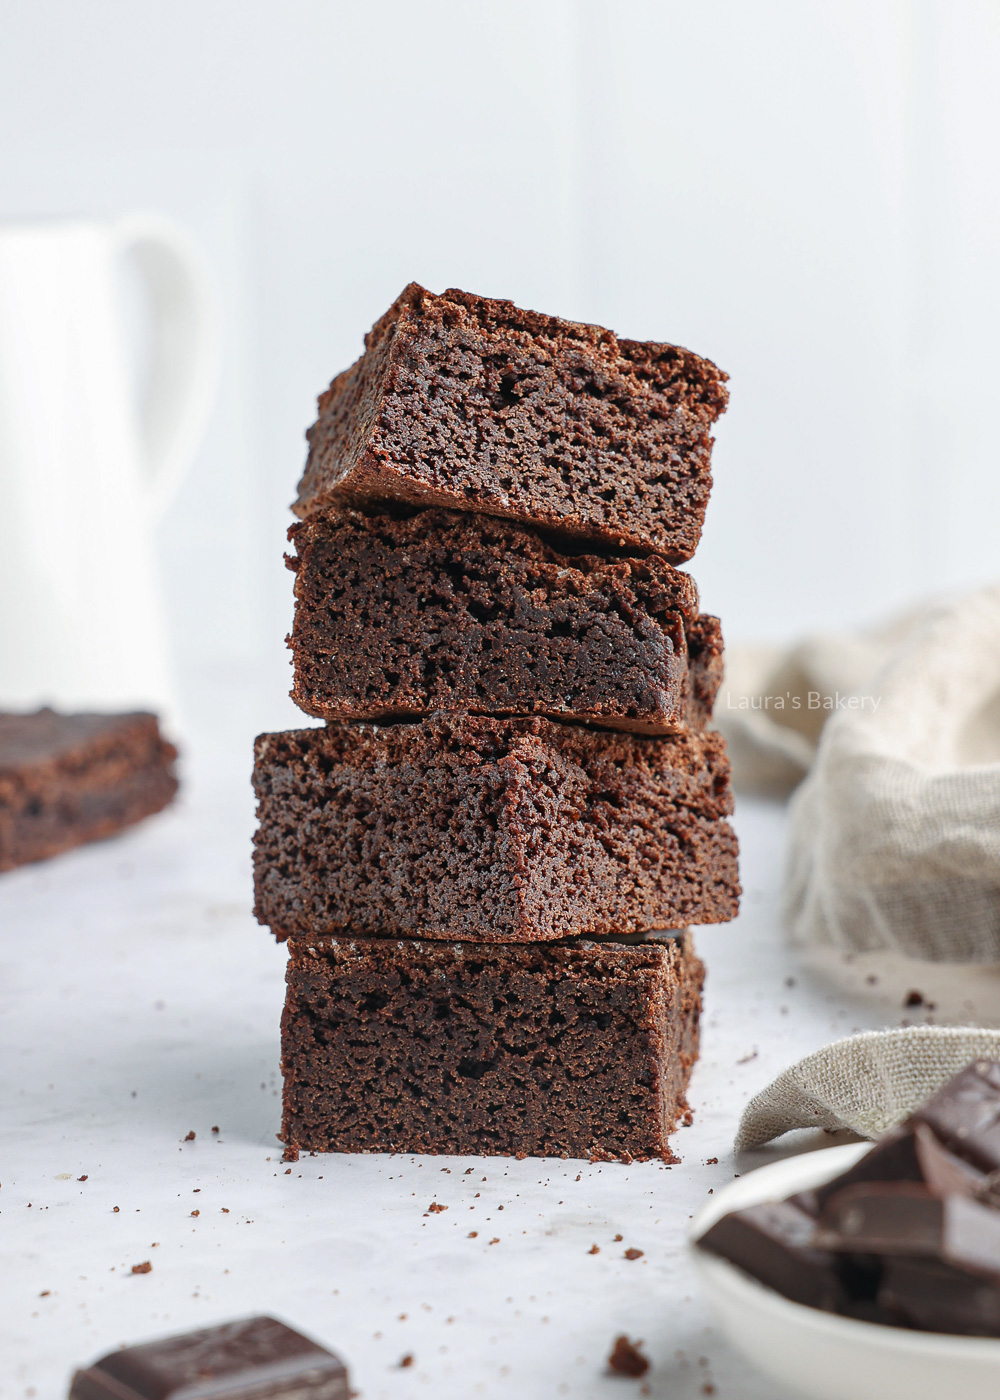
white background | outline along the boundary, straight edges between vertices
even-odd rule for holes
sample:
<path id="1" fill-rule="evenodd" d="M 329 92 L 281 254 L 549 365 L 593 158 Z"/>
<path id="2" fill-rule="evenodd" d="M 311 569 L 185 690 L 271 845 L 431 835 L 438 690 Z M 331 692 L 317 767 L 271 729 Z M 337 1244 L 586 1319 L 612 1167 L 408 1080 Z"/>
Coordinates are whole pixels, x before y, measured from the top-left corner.
<path id="1" fill-rule="evenodd" d="M 360 352 L 362 334 L 410 278 L 437 290 L 453 284 L 644 337 L 677 341 L 713 358 L 731 373 L 732 406 L 718 433 L 715 491 L 694 573 L 731 639 L 776 638 L 877 617 L 912 597 L 994 576 L 1000 491 L 994 408 L 1000 356 L 1000 6 L 993 0 L 540 0 L 387 2 L 223 0 L 24 0 L 4 6 L 0 47 L 0 217 L 157 208 L 184 220 L 210 256 L 227 321 L 224 392 L 199 461 L 160 531 L 173 643 L 188 693 L 212 665 L 254 662 L 264 725 L 285 718 L 290 580 L 281 563 L 284 529 L 317 392 Z"/>

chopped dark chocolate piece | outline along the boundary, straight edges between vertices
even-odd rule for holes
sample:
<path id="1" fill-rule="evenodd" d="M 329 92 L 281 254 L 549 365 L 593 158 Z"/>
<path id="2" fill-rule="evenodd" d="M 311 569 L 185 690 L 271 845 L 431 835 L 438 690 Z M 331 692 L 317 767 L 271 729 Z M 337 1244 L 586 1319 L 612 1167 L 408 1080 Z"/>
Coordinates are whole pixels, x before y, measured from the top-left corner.
<path id="1" fill-rule="evenodd" d="M 69 1400 L 193 1400 L 347 1400 L 350 1394 L 345 1367 L 335 1355 L 272 1317 L 257 1316 L 112 1352 L 88 1368 L 77 1372 L 72 1383 Z"/>
<path id="2" fill-rule="evenodd" d="M 1000 1212 L 963 1195 L 935 1196 L 923 1185 L 905 1182 L 880 1182 L 851 1185 L 830 1198 L 824 1206 L 815 1239 L 818 1246 L 829 1249 L 885 1255 L 908 1254 L 938 1258 L 963 1268 L 1000 1276 Z"/>
<path id="3" fill-rule="evenodd" d="M 948 1334 L 1000 1336 L 1000 1063 L 980 1060 L 961 1072 L 845 1172 L 822 1185 L 774 1205 L 759 1206 L 725 1216 L 698 1241 L 788 1298 L 862 1320 Z"/>
<path id="4" fill-rule="evenodd" d="M 829 1311 L 841 1311 L 848 1298 L 837 1254 L 814 1245 L 815 1220 L 789 1201 L 752 1206 L 726 1215 L 709 1228 L 697 1242 L 700 1247 L 724 1258 L 792 1301 Z"/>
<path id="5" fill-rule="evenodd" d="M 984 1172 L 991 1172 L 1000 1168 L 1000 1064 L 986 1060 L 977 1060 L 945 1085 L 912 1115 L 909 1124 L 925 1123 L 943 1144 L 958 1156 Z"/>
<path id="6" fill-rule="evenodd" d="M 939 1260 L 918 1257 L 896 1256 L 887 1258 L 878 1292 L 878 1303 L 895 1325 L 944 1334 L 1000 1337 L 1000 1286 L 981 1275 L 964 1271 Z"/>
<path id="7" fill-rule="evenodd" d="M 927 1125 L 916 1123 L 891 1130 L 850 1169 L 814 1190 L 816 1214 L 832 1196 L 855 1184 L 879 1182 L 909 1182 L 923 1185 L 935 1195 L 943 1196 L 953 1192 L 968 1195 L 975 1195 L 985 1179 L 982 1174 L 947 1150 Z"/>

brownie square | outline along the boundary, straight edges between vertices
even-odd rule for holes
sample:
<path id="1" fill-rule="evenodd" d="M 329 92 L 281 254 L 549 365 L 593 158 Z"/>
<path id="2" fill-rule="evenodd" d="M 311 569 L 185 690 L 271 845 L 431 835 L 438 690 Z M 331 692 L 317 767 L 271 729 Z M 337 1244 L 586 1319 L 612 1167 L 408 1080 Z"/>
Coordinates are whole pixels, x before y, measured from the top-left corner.
<path id="1" fill-rule="evenodd" d="M 558 724 L 545 720 L 436 715 L 423 722 L 386 725 L 338 722 L 325 727 L 262 735 L 257 740 L 254 776 L 259 822 L 254 852 L 256 916 L 279 936 L 337 932 L 526 943 L 586 934 L 617 934 L 727 920 L 736 915 L 739 895 L 736 837 L 725 818 L 733 806 L 724 740 L 711 732 L 651 737 Z"/>
<path id="2" fill-rule="evenodd" d="M 676 1159 L 667 1137 L 687 1110 L 685 1091 L 696 1055 L 703 969 L 689 936 L 661 936 L 635 941 L 511 946 L 318 936 L 291 939 L 282 1030 L 284 1097 L 282 1139 L 294 1150 L 574 1156 L 596 1159 Z"/>
<path id="3" fill-rule="evenodd" d="M 173 771 L 176 750 L 161 737 L 156 716 L 148 713 L 63 715 L 44 708 L 34 713 L 0 713 L 0 871 L 46 858 L 76 846 L 108 836 L 167 806 L 179 787 Z"/>
<path id="4" fill-rule="evenodd" d="M 296 610 L 291 638 L 295 676 L 292 698 L 307 713 L 325 719 L 378 719 L 420 716 L 439 710 L 550 717 L 660 734 L 707 722 L 721 677 L 722 642 L 716 618 L 700 617 L 694 581 L 658 556 L 613 558 L 561 548 L 523 526 L 490 517 L 432 509 L 407 516 L 342 509 L 316 513 L 293 527 Z"/>
<path id="5" fill-rule="evenodd" d="M 437 296 L 411 283 L 366 337 L 364 355 L 320 396 L 318 419 L 308 434 L 310 449 L 295 508 L 300 516 L 332 503 L 396 500 L 487 513 L 615 545 L 659 552 L 675 564 L 691 557 L 698 543 L 710 489 L 711 427 L 727 405 L 726 376 L 710 362 L 674 345 L 620 340 L 609 330 L 559 319 L 453 289 Z"/>

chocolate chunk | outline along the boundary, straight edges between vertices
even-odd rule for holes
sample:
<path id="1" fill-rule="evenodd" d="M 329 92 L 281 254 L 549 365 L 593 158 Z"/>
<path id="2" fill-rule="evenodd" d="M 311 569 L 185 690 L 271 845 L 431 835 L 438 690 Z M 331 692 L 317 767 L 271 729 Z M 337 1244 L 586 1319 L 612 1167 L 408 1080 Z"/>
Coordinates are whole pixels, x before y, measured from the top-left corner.
<path id="1" fill-rule="evenodd" d="M 184 1400 L 241 1400 L 252 1396 L 254 1400 L 347 1400 L 350 1394 L 345 1367 L 337 1357 L 279 1321 L 266 1316 L 257 1316 L 113 1352 L 92 1366 L 75 1374 L 70 1391 L 70 1400 Z"/>
<path id="2" fill-rule="evenodd" d="M 951 1195 L 942 1199 L 916 1183 L 860 1183 L 835 1194 L 824 1206 L 815 1240 L 822 1248 L 887 1255 L 908 1254 L 938 1258 L 957 1267 L 995 1275 L 1000 1282 L 1000 1212 L 963 1195 Z"/>
<path id="3" fill-rule="evenodd" d="M 938 1333 L 1000 1337 L 1000 1290 L 995 1282 L 980 1275 L 967 1272 L 937 1260 L 899 1255 L 887 1258 L 878 1292 L 878 1304 L 894 1324 Z"/>
<path id="4" fill-rule="evenodd" d="M 838 1191 L 856 1183 L 879 1181 L 908 1181 L 919 1182 L 922 1178 L 914 1134 L 905 1128 L 896 1128 L 888 1133 L 852 1167 L 831 1181 L 817 1187 L 813 1193 L 817 1214 L 821 1211 L 826 1201 Z"/>
<path id="5" fill-rule="evenodd" d="M 956 1076 L 914 1113 L 908 1123 L 913 1126 L 919 1123 L 927 1125 L 947 1148 L 970 1164 L 987 1173 L 1000 1169 L 1000 1063 L 979 1059 Z"/>
<path id="6" fill-rule="evenodd" d="M 813 1244 L 815 1222 L 811 1216 L 790 1201 L 761 1204 L 728 1214 L 715 1223 L 698 1241 L 700 1247 L 726 1259 L 760 1281 L 791 1300 L 828 1311 L 841 1311 L 848 1299 L 848 1292 L 842 1277 L 841 1262 L 835 1253 Z"/>
<path id="7" fill-rule="evenodd" d="M 839 1192 L 856 1184 L 891 1181 L 922 1184 L 935 1195 L 942 1196 L 955 1192 L 965 1195 L 975 1195 L 985 1181 L 981 1173 L 946 1149 L 931 1129 L 918 1122 L 891 1130 L 848 1171 L 819 1187 L 813 1192 L 816 1208 L 812 1213 L 820 1214 L 826 1202 Z"/>

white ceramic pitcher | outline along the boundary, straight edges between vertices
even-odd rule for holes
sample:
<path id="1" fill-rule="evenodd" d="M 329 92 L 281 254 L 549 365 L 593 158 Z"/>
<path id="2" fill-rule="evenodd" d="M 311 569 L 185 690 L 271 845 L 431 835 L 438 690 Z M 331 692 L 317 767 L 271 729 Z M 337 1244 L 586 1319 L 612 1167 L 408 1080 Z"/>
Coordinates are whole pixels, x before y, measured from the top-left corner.
<path id="1" fill-rule="evenodd" d="M 45 703 L 64 708 L 152 708 L 171 716 L 175 705 L 151 530 L 190 464 L 206 423 L 217 383 L 218 341 L 214 302 L 201 260 L 179 228 L 158 217 L 139 215 L 108 224 L 82 220 L 0 225 L 0 709 L 22 709 Z M 120 260 L 129 256 L 142 273 L 151 302 L 152 345 L 145 402 L 138 403 L 129 368 L 121 302 Z"/>

